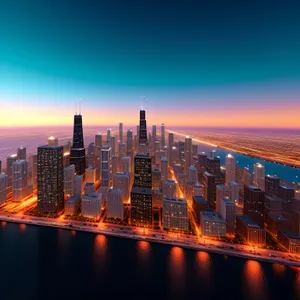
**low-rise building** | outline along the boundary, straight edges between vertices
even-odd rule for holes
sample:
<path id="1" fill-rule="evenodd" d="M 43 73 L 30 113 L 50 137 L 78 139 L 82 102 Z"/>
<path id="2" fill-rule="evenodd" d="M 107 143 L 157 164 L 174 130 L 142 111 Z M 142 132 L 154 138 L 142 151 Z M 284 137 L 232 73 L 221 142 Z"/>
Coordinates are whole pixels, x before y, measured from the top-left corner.
<path id="1" fill-rule="evenodd" d="M 86 182 L 84 192 L 86 194 L 94 193 L 95 191 L 95 184 L 91 182 Z"/>
<path id="2" fill-rule="evenodd" d="M 65 215 L 74 215 L 74 214 L 80 205 L 80 201 L 81 199 L 80 195 L 75 195 L 71 197 L 66 201 L 65 202 Z"/>
<path id="3" fill-rule="evenodd" d="M 123 191 L 120 189 L 109 189 L 107 195 L 107 202 L 106 206 L 107 212 L 107 218 L 114 218 L 118 219 L 123 220 L 124 216 Z"/>
<path id="4" fill-rule="evenodd" d="M 172 197 L 164 197 L 163 202 L 163 224 L 164 228 L 172 230 L 177 230 L 187 232 L 188 230 L 188 211 L 187 202 L 185 199 Z"/>
<path id="5" fill-rule="evenodd" d="M 217 236 L 219 237 L 226 236 L 226 223 L 223 219 L 219 213 L 212 211 L 201 211 L 200 214 L 200 229 L 203 236 Z"/>
<path id="6" fill-rule="evenodd" d="M 297 235 L 288 230 L 283 230 L 278 232 L 278 240 L 279 244 L 283 247 L 288 251 L 292 253 L 295 253 L 300 254 L 300 236 Z"/>
<path id="7" fill-rule="evenodd" d="M 175 180 L 167 180 L 163 182 L 163 192 L 164 196 L 168 197 L 173 198 L 177 196 L 177 185 Z"/>
<path id="8" fill-rule="evenodd" d="M 102 195 L 99 193 L 94 193 L 91 193 L 83 195 L 82 199 L 81 208 L 82 215 L 85 217 L 97 219 L 100 217 L 101 212 L 102 200 Z"/>
<path id="9" fill-rule="evenodd" d="M 246 242 L 247 243 L 256 246 L 261 246 L 266 244 L 266 233 L 265 229 L 254 222 L 249 216 L 245 215 L 236 215 L 236 231 Z"/>

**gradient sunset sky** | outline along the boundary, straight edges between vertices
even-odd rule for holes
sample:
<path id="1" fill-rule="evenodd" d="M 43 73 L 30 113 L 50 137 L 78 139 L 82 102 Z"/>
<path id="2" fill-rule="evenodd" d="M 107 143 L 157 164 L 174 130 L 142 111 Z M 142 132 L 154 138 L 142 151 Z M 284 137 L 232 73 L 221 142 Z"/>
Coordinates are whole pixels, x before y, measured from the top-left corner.
<path id="1" fill-rule="evenodd" d="M 138 124 L 138 110 L 142 107 L 146 109 L 148 124 L 159 124 L 163 122 L 168 126 L 280 127 L 300 128 L 300 1 L 257 0 L 245 1 L 150 1 L 146 0 L 132 1 L 127 0 L 91 1 L 49 1 L 1 0 L 0 5 L 0 93 L 1 111 L 0 126 L 71 125 L 78 100 L 82 98 L 82 112 L 84 125 L 115 125 L 121 120 L 127 125 Z"/>

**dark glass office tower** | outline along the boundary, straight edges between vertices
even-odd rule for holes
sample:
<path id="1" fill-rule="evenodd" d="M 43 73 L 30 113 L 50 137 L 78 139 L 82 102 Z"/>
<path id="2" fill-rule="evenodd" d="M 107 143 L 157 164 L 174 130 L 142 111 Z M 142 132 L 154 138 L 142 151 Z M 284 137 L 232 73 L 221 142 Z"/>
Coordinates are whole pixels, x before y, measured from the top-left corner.
<path id="1" fill-rule="evenodd" d="M 134 159 L 134 181 L 133 186 L 143 188 L 147 188 L 151 189 L 152 187 L 152 176 L 151 157 L 147 154 L 136 154 L 135 158 Z"/>
<path id="2" fill-rule="evenodd" d="M 64 207 L 64 183 L 63 160 L 63 146 L 50 146 L 42 146 L 38 148 L 37 159 L 37 177 L 38 199 L 38 211 L 46 213 L 57 213 L 61 211 Z"/>
<path id="3" fill-rule="evenodd" d="M 147 133 L 146 118 L 146 114 L 145 110 L 140 110 L 140 118 L 139 135 L 139 144 L 147 144 Z"/>
<path id="4" fill-rule="evenodd" d="M 86 165 L 85 152 L 83 136 L 82 120 L 82 116 L 80 114 L 76 114 L 75 116 L 74 114 L 74 123 L 73 144 L 70 153 L 70 164 L 74 164 L 75 166 L 75 171 L 77 175 L 84 175 L 85 173 Z"/>

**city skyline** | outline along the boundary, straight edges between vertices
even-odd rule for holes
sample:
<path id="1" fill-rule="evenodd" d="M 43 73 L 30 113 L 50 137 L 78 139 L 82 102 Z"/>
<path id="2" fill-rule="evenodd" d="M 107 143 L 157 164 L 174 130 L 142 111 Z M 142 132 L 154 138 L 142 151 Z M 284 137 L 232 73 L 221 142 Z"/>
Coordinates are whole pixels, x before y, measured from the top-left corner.
<path id="1" fill-rule="evenodd" d="M 168 126 L 300 128 L 297 112 L 300 108 L 299 48 L 296 38 L 300 26 L 296 11 L 298 4 L 276 1 L 270 5 L 253 2 L 246 7 L 241 2 L 229 7 L 220 1 L 216 4 L 200 4 L 172 1 L 172 5 L 133 1 L 125 4 L 120 1 L 103 1 L 84 5 L 78 2 L 63 1 L 54 5 L 32 1 L 30 6 L 18 0 L 12 5 L 8 1 L 2 5 L 0 15 L 5 31 L 0 31 L 3 42 L 0 52 L 0 99 L 4 113 L 0 121 L 0 127 L 51 125 L 70 125 L 73 121 L 66 116 L 66 111 L 75 113 L 78 101 L 82 102 L 82 114 L 86 116 L 85 125 L 111 125 L 121 121 L 129 126 L 137 125 L 131 121 L 136 119 L 136 111 L 144 107 L 149 114 L 148 124 L 159 124 L 163 121 Z"/>

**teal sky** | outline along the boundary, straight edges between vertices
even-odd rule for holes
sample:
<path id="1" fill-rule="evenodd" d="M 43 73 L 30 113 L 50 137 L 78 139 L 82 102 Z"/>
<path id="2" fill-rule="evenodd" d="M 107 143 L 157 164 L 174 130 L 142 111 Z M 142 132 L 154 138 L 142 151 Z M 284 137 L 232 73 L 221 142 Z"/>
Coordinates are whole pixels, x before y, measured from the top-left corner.
<path id="1" fill-rule="evenodd" d="M 272 118 L 282 110 L 282 101 L 288 107 L 299 107 L 300 84 L 300 2 L 294 1 L 165 1 L 161 4 L 157 1 L 33 1 L 1 0 L 0 5 L 0 99 L 9 115 L 13 112 L 12 101 L 24 111 L 33 109 L 40 114 L 45 114 L 54 107 L 69 108 L 72 116 L 76 100 L 83 98 L 84 112 L 99 111 L 111 112 L 117 110 L 116 115 L 122 117 L 123 112 L 134 115 L 141 104 L 141 95 L 146 97 L 143 104 L 152 114 L 162 109 L 166 113 L 171 107 L 174 118 L 170 123 L 176 123 L 176 113 L 194 114 L 196 109 L 200 110 L 233 113 L 232 108 L 237 108 L 235 115 L 243 113 L 249 118 L 248 114 L 259 105 L 272 108 Z M 290 126 L 297 127 L 297 120 L 291 115 Z M 17 124 L 11 116 L 10 125 Z M 269 121 L 268 126 L 276 126 Z M 285 114 L 290 114 L 288 109 Z"/>

